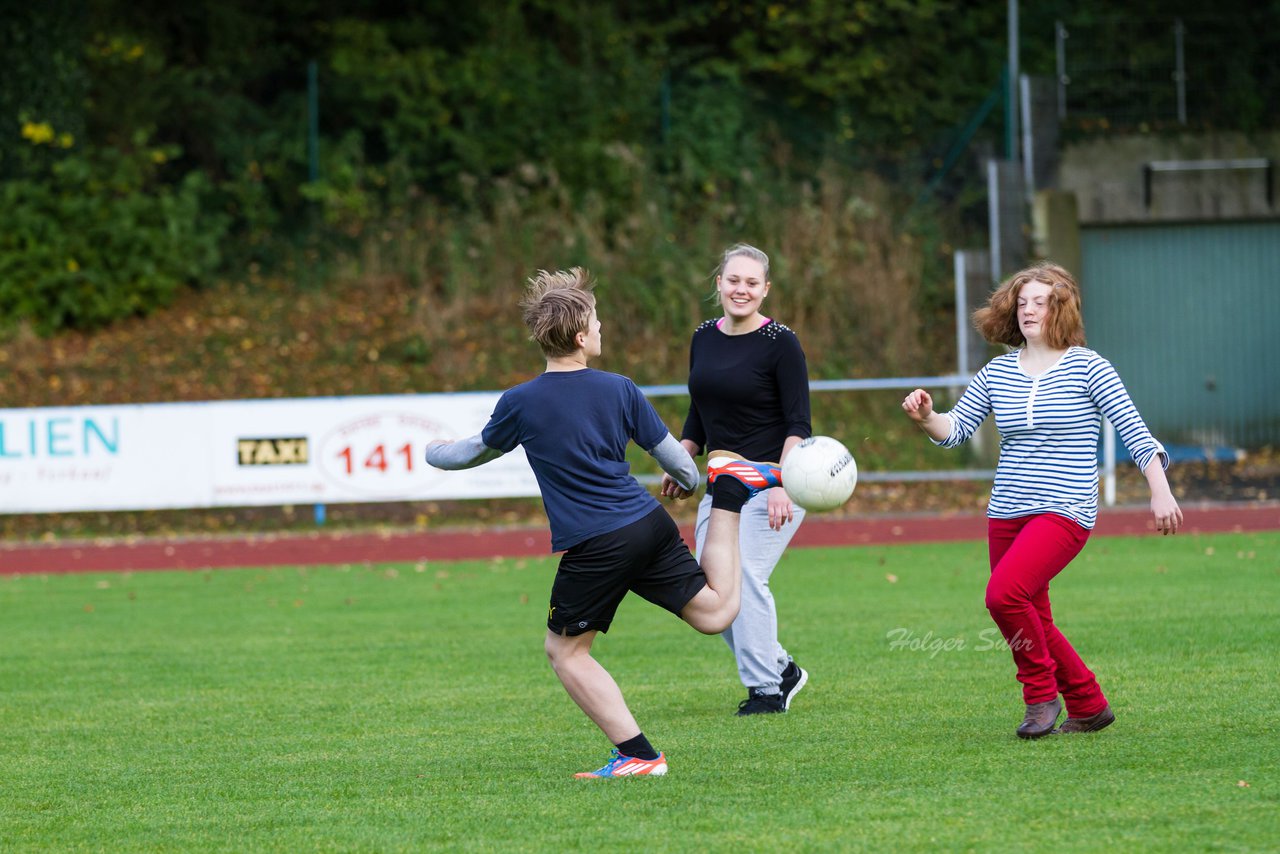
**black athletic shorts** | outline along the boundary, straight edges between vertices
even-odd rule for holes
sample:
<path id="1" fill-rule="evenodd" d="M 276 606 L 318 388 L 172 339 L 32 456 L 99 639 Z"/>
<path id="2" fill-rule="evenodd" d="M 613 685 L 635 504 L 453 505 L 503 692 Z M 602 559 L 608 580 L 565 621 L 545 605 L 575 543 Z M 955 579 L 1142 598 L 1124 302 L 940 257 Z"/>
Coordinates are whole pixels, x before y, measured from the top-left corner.
<path id="1" fill-rule="evenodd" d="M 590 538 L 572 547 L 562 556 L 551 592 L 547 625 L 552 632 L 574 636 L 593 630 L 607 632 L 618 607 L 629 590 L 677 615 L 706 584 L 705 574 L 681 537 L 677 525 L 664 508 L 658 507 L 645 517 L 619 529 Z"/>

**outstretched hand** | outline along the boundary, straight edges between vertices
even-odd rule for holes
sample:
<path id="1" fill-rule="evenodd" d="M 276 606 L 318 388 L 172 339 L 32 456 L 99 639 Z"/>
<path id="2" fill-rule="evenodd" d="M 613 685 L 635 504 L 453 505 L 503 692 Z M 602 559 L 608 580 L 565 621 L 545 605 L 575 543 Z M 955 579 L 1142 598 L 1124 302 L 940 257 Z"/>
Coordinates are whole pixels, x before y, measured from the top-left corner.
<path id="1" fill-rule="evenodd" d="M 933 402 L 931 397 L 925 390 L 917 388 L 909 393 L 903 400 L 902 407 L 907 416 L 917 423 L 923 422 L 933 414 Z"/>

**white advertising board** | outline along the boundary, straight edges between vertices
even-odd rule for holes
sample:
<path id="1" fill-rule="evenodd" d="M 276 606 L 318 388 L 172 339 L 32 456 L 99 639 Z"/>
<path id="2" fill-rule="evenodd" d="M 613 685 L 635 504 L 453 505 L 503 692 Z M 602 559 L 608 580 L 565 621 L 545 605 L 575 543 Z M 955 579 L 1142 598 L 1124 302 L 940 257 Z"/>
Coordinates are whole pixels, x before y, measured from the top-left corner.
<path id="1" fill-rule="evenodd" d="M 498 400 L 498 393 L 383 396 L 50 408 L 0 409 L 0 513 L 56 512 L 418 500 L 539 495 L 536 481 L 521 448 L 481 467 L 457 472 L 438 471 L 425 464 L 425 445 L 435 438 L 456 439 L 477 434 L 485 424 Z"/>

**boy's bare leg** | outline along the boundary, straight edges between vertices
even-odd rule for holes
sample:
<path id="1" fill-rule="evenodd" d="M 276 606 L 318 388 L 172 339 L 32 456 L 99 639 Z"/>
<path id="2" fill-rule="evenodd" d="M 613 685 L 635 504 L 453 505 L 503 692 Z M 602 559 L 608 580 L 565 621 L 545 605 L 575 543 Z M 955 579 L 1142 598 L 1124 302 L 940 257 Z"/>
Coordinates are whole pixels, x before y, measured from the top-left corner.
<path id="1" fill-rule="evenodd" d="M 708 480 L 714 487 L 707 537 L 701 553 L 701 565 L 707 579 L 707 585 L 682 609 L 681 616 L 696 629 L 707 634 L 721 633 L 732 624 L 740 609 L 741 591 L 741 567 L 739 542 L 741 509 L 751 496 L 766 488 L 782 485 L 780 464 L 747 461 L 737 454 L 721 451 L 711 451 L 708 455 Z"/>
<path id="2" fill-rule="evenodd" d="M 681 617 L 697 630 L 706 634 L 717 634 L 729 627 L 737 616 L 740 606 L 741 582 L 741 566 L 739 544 L 740 513 L 724 509 L 712 508 L 710 515 L 708 533 L 701 557 L 701 566 L 707 578 L 707 585 L 681 610 Z"/>
<path id="3" fill-rule="evenodd" d="M 590 649 L 597 632 L 591 631 L 575 636 L 560 635 L 548 630 L 545 645 L 546 653 L 557 676 L 570 696 L 589 718 L 601 729 L 611 743 L 620 744 L 640 734 L 641 730 L 628 708 L 621 692 L 614 679 L 590 654 Z"/>

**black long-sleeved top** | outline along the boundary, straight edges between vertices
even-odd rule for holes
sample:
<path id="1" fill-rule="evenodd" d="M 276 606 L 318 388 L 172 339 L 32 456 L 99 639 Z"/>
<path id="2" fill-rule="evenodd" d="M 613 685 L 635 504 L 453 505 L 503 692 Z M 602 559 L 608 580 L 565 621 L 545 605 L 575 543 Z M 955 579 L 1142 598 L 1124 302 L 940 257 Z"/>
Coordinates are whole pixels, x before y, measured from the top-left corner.
<path id="1" fill-rule="evenodd" d="M 702 450 L 727 450 L 757 461 L 779 461 L 786 438 L 793 435 L 805 438 L 811 436 L 809 389 L 805 356 L 794 331 L 772 320 L 753 332 L 740 335 L 723 334 L 715 320 L 707 320 L 696 329 L 691 340 L 689 387 L 692 403 L 680 438 L 695 441 Z"/>

